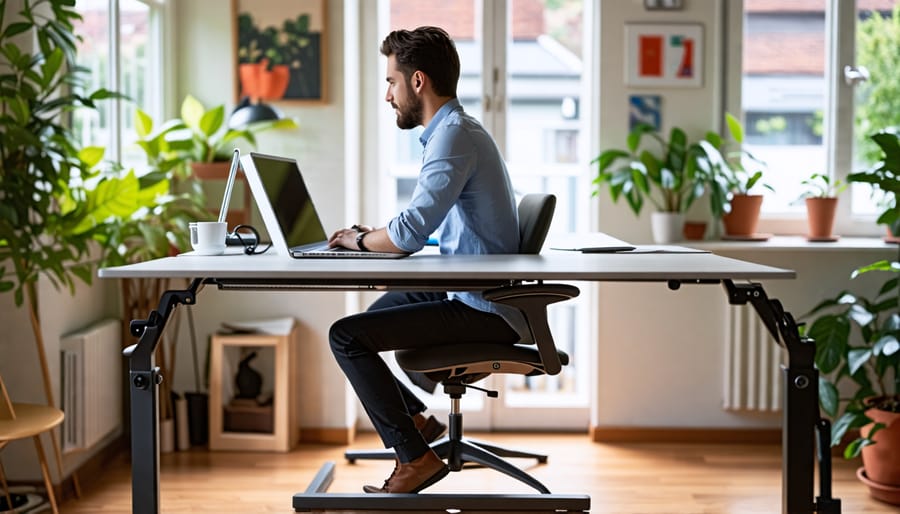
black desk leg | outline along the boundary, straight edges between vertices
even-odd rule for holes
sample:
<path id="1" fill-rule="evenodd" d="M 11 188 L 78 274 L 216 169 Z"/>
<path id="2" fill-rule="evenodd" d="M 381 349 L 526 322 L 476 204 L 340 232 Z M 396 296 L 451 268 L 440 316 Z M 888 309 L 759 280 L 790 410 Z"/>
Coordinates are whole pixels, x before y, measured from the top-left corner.
<path id="1" fill-rule="evenodd" d="M 752 283 L 736 284 L 727 279 L 724 283 L 731 305 L 751 304 L 773 337 L 788 352 L 788 365 L 783 367 L 784 387 L 783 440 L 782 514 L 839 514 L 841 510 L 840 500 L 831 498 L 831 456 L 828 446 L 830 438 L 830 423 L 819 417 L 818 372 L 814 365 L 815 343 L 812 339 L 800 336 L 798 327 L 791 314 L 785 311 L 778 300 L 768 298 L 760 284 Z M 820 442 L 818 455 L 820 475 L 819 497 L 814 497 L 814 483 L 817 436 Z"/>
<path id="2" fill-rule="evenodd" d="M 162 296 L 157 310 L 151 311 L 147 320 L 132 320 L 130 327 L 131 335 L 140 338 L 138 343 L 125 349 L 123 353 L 129 360 L 129 373 L 131 408 L 132 503 L 132 512 L 136 514 L 150 513 L 155 514 L 160 513 L 158 406 L 158 386 L 163 378 L 153 361 L 153 354 L 167 322 L 175 306 L 179 304 L 194 304 L 197 290 L 203 280 L 195 279 L 187 290 L 165 292 Z"/>

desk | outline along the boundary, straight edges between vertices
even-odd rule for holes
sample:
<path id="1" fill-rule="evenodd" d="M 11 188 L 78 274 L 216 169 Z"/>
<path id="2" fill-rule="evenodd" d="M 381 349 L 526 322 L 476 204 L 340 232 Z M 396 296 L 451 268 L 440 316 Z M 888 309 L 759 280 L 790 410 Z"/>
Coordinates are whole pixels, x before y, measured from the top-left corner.
<path id="1" fill-rule="evenodd" d="M 206 284 L 234 290 L 365 290 L 388 289 L 413 290 L 482 290 L 521 281 L 612 281 L 665 282 L 673 290 L 687 284 L 721 284 L 731 305 L 751 303 L 776 341 L 789 353 L 788 365 L 783 368 L 784 392 L 782 514 L 840 513 L 840 502 L 831 498 L 829 436 L 820 437 L 826 449 L 820 462 L 820 495 L 814 498 L 815 434 L 831 430 L 827 420 L 818 418 L 818 373 L 813 364 L 815 346 L 811 340 L 801 337 L 792 316 L 774 299 L 769 299 L 760 283 L 743 281 L 795 278 L 795 272 L 704 253 L 587 254 L 547 250 L 542 255 L 498 255 L 464 256 L 416 255 L 400 260 L 298 260 L 272 255 L 183 256 L 100 270 L 101 278 L 143 278 L 164 277 L 193 279 L 188 289 L 167 291 L 146 320 L 132 320 L 131 333 L 140 340 L 125 351 L 130 363 L 133 513 L 159 513 L 159 456 L 157 442 L 157 388 L 160 378 L 152 363 L 152 353 L 173 310 L 178 304 L 195 304 L 197 291 Z M 325 493 L 334 467 L 326 465 L 306 491 L 294 496 L 294 509 L 359 510 L 360 500 L 374 510 L 390 502 L 391 510 L 423 510 L 441 505 L 432 502 L 438 495 L 345 495 Z M 477 506 L 502 498 L 502 504 L 518 511 L 554 509 L 552 502 L 561 510 L 584 511 L 584 498 L 561 495 L 474 495 Z M 475 508 L 457 501 L 454 508 Z"/>

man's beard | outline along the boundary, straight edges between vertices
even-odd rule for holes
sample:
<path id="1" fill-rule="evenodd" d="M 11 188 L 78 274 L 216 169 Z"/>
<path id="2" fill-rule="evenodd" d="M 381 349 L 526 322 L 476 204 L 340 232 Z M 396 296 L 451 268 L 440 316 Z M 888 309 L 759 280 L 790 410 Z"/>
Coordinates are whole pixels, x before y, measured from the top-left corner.
<path id="1" fill-rule="evenodd" d="M 394 107 L 397 112 L 397 117 L 396 121 L 397 125 L 400 129 L 412 129 L 422 124 L 423 104 L 420 98 L 411 94 L 407 105 L 402 108 L 395 104 Z"/>

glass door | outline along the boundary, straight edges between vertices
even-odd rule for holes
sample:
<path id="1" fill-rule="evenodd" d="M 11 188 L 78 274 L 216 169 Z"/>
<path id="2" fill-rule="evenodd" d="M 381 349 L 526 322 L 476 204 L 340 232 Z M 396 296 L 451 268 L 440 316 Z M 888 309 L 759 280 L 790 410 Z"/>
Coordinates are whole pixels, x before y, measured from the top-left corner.
<path id="1" fill-rule="evenodd" d="M 564 233 L 588 229 L 588 177 L 583 176 L 589 161 L 581 135 L 587 132 L 582 99 L 584 2 L 580 0 L 510 0 L 506 1 L 458 0 L 420 6 L 399 0 L 384 0 L 381 5 L 382 22 L 378 32 L 381 36 L 394 29 L 433 25 L 445 28 L 457 44 L 462 66 L 458 95 L 466 111 L 481 120 L 503 150 L 517 196 L 540 192 L 556 194 L 558 202 L 551 232 Z M 550 308 L 551 326 L 557 345 L 571 356 L 572 363 L 555 377 L 495 376 L 478 385 L 501 391 L 499 400 L 484 401 L 484 396 L 474 390 L 463 398 L 467 426 L 474 428 L 586 428 L 588 423 L 589 389 L 589 328 L 586 295 Z M 380 204 L 382 218 L 388 219 L 409 200 L 421 162 L 420 130 L 398 131 L 390 109 L 383 109 L 379 135 L 387 140 L 379 147 L 394 149 L 382 156 L 382 191 L 391 201 Z M 441 391 L 426 401 L 437 408 L 449 404 Z"/>

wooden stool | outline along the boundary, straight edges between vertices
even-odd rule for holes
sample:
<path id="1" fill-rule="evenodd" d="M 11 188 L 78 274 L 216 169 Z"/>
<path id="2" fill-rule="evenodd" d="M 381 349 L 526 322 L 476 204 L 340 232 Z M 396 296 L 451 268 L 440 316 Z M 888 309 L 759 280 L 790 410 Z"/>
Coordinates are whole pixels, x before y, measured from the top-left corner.
<path id="1" fill-rule="evenodd" d="M 50 430 L 60 424 L 64 418 L 64 414 L 61 410 L 50 406 L 11 402 L 1 376 L 0 378 L 0 450 L 13 440 L 31 437 L 35 444 L 48 497 L 54 514 L 58 514 L 58 508 L 47 461 L 39 435 Z M 0 462 L 0 480 L 8 503 L 12 509 L 12 502 L 5 477 L 5 473 Z"/>

